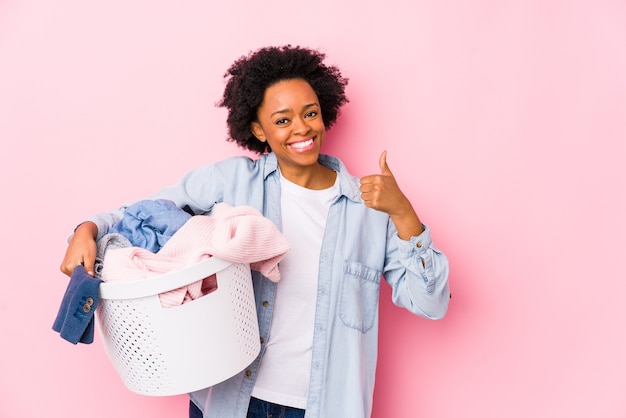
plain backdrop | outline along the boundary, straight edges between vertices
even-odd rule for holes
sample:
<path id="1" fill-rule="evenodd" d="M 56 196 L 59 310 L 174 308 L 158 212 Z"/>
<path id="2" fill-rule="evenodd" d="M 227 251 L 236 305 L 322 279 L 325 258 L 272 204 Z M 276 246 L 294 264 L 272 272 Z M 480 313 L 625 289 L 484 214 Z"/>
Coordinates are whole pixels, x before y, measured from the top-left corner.
<path id="1" fill-rule="evenodd" d="M 225 111 L 215 106 L 224 87 L 223 74 L 233 60 L 263 45 L 289 44 L 318 48 L 349 77 L 349 100 L 336 126 L 329 131 L 324 151 L 341 157 L 355 176 L 377 173 L 379 153 L 387 149 L 389 166 L 450 260 L 452 300 L 446 319 L 430 322 L 393 306 L 387 284 L 381 290 L 380 350 L 373 418 L 626 417 L 625 269 L 626 195 L 626 4 L 623 0 L 525 1 L 458 0 L 435 2 L 419 0 L 286 2 L 111 0 L 106 2 L 7 0 L 0 1 L 0 163 L 2 239 L 0 270 L 0 418 L 79 417 L 186 417 L 187 397 L 147 397 L 131 393 L 123 386 L 97 339 L 94 344 L 73 346 L 50 329 L 68 280 L 59 270 L 69 233 L 86 215 L 112 209 L 127 199 L 140 198 L 179 179 L 187 170 L 244 152 L 226 140 Z"/>

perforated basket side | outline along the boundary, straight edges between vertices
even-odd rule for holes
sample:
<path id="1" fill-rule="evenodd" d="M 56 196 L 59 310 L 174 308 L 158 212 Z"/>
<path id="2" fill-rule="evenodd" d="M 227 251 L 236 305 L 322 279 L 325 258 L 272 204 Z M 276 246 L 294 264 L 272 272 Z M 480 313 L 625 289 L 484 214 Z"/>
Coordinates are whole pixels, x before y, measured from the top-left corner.
<path id="1" fill-rule="evenodd" d="M 98 318 L 105 348 L 118 373 L 128 388 L 133 391 L 146 394 L 167 392 L 172 384 L 166 363 L 162 356 L 149 313 L 139 299 L 127 301 L 123 300 L 101 300 L 98 310 Z"/>
<path id="2" fill-rule="evenodd" d="M 254 293 L 251 284 L 251 275 L 249 265 L 235 264 L 229 268 L 229 276 L 227 282 L 230 286 L 230 291 L 231 305 L 235 322 L 240 325 L 237 329 L 237 335 L 239 342 L 239 346 L 242 358 L 253 358 L 259 353 L 259 340 L 257 314 L 255 306 Z"/>
<path id="3" fill-rule="evenodd" d="M 130 283 L 128 287 L 138 296 L 130 300 L 126 287 L 121 284 L 106 291 L 109 298 L 102 297 L 97 312 L 98 326 L 107 354 L 126 387 L 135 393 L 157 396 L 173 395 L 187 393 L 214 385 L 238 373 L 255 359 L 260 350 L 260 342 L 253 287 L 249 265 L 237 264 L 217 265 L 220 269 L 213 273 L 208 268 L 217 263 L 200 264 L 188 269 L 177 271 L 178 276 L 192 274 L 196 280 L 211 274 L 217 274 L 217 289 L 195 300 L 174 307 L 162 308 L 158 293 L 145 296 L 146 292 L 141 283 Z M 154 288 L 152 279 L 148 279 L 145 286 Z M 112 298 L 114 290 L 120 299 Z"/>

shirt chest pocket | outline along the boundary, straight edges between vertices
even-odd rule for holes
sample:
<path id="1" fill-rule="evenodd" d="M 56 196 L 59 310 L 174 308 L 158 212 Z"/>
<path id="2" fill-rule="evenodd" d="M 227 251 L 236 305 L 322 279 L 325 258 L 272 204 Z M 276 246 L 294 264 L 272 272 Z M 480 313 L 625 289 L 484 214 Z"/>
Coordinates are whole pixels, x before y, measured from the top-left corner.
<path id="1" fill-rule="evenodd" d="M 339 313 L 342 321 L 346 326 L 365 332 L 369 331 L 374 324 L 378 308 L 380 282 L 382 273 L 378 271 L 357 262 L 347 261 L 344 264 L 343 279 L 341 284 Z"/>

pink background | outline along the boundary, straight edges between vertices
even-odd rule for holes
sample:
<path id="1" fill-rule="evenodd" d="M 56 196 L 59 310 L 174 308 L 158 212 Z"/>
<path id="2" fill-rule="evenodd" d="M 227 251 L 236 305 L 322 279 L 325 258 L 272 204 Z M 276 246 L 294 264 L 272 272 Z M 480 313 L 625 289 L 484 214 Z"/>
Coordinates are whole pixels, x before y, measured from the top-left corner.
<path id="1" fill-rule="evenodd" d="M 336 127 L 329 132 L 326 152 L 341 156 L 356 176 L 377 172 L 379 152 L 387 148 L 389 165 L 450 260 L 453 297 L 447 318 L 431 323 L 392 306 L 388 285 L 382 291 L 379 364 L 373 418 L 544 417 L 626 417 L 625 269 L 626 203 L 626 2 L 619 0 L 497 2 L 485 0 L 432 2 L 418 0 L 285 2 L 113 1 L 109 2 L 6 0 L 0 2 L 0 172 L 3 223 L 0 302 L 0 417 L 185 417 L 187 397 L 150 398 L 126 391 L 99 344 L 71 346 L 50 329 L 68 280 L 58 269 L 71 228 L 89 214 L 105 210 L 173 182 L 191 168 L 243 152 L 225 140 L 225 112 L 215 107 L 223 87 L 222 75 L 232 61 L 249 50 L 270 44 L 292 43 L 323 49 L 350 79 L 348 103 Z"/>

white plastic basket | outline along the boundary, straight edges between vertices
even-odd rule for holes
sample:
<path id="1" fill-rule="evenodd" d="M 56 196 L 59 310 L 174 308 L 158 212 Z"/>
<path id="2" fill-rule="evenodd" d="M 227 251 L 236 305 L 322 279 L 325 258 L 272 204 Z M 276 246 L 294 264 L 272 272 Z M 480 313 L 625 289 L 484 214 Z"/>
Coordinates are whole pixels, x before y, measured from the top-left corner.
<path id="1" fill-rule="evenodd" d="M 126 387 L 133 392 L 144 395 L 165 396 L 182 394 L 212 386 L 233 376 L 241 371 L 255 359 L 261 349 L 250 267 L 245 264 L 235 264 L 213 257 L 188 268 L 150 279 L 128 282 L 104 283 L 100 285 L 100 301 L 96 315 L 99 332 L 107 354 Z M 217 276 L 217 289 L 202 297 L 175 307 L 163 308 L 158 295 L 213 275 Z"/>

